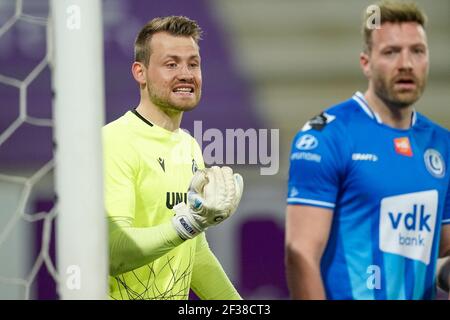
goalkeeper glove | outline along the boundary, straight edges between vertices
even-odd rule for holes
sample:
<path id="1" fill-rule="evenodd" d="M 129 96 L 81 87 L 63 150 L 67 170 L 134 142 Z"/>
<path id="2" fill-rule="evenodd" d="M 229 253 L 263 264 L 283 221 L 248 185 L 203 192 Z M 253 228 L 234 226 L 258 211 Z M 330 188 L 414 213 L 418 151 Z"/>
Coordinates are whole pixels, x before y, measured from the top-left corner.
<path id="1" fill-rule="evenodd" d="M 231 167 L 221 167 L 214 166 L 211 168 L 196 171 L 191 181 L 187 196 L 187 205 L 182 202 L 174 207 L 175 215 L 172 220 L 174 226 L 181 238 L 185 240 L 193 238 L 205 230 L 210 226 L 218 224 L 231 216 L 236 210 L 242 196 L 243 188 L 243 181 L 242 176 L 238 174 L 233 174 Z"/>

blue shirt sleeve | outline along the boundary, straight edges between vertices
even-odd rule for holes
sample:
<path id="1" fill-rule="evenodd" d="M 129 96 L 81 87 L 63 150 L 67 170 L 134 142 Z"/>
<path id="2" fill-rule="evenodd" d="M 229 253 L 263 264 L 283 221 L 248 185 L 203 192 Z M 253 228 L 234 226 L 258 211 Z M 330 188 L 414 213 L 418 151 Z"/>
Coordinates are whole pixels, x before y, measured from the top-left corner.
<path id="1" fill-rule="evenodd" d="M 450 184 L 447 191 L 447 194 L 444 205 L 444 209 L 442 221 L 442 224 L 450 224 Z"/>
<path id="2" fill-rule="evenodd" d="M 292 149 L 290 157 L 290 164 L 288 186 L 288 194 L 287 203 L 292 205 L 298 204 L 315 206 L 332 209 L 334 209 L 342 178 L 345 173 L 346 153 L 347 146 L 341 131 L 337 127 L 337 123 L 332 123 L 320 130 L 312 129 L 300 131 L 295 137 L 292 144 Z"/>
<path id="3" fill-rule="evenodd" d="M 442 224 L 450 224 L 450 181 L 449 179 L 449 184 L 447 188 L 447 194 L 445 198 L 443 215 L 442 220 Z M 450 171 L 450 158 L 450 147 L 450 143 L 448 143 L 448 147 L 447 160 L 447 168 L 446 170 Z M 447 141 L 450 141 L 450 132 L 447 131 L 447 135 L 448 139 Z"/>

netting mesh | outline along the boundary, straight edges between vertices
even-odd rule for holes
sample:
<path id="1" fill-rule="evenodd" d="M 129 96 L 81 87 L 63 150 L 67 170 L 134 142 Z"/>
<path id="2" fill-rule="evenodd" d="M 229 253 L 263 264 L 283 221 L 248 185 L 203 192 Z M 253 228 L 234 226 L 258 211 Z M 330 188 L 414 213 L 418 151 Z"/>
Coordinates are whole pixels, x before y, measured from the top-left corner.
<path id="1" fill-rule="evenodd" d="M 13 159 L 13 163 L 8 166 L 0 166 L 0 193 L 3 193 L 2 203 L 0 209 L 0 249 L 9 250 L 9 254 L 0 259 L 0 293 L 4 298 L 25 299 L 34 298 L 33 285 L 36 281 L 38 274 L 44 267 L 56 283 L 58 279 L 57 272 L 49 253 L 52 231 L 52 227 L 56 214 L 56 204 L 52 209 L 39 212 L 30 212 L 36 187 L 41 181 L 52 177 L 54 164 L 53 158 L 31 170 L 20 170 L 20 157 Z M 16 90 L 18 94 L 18 103 L 12 103 L 12 99 L 2 99 L 0 111 L 4 112 L 3 120 L 0 117 L 0 153 L 9 151 L 4 148 L 8 141 L 24 126 L 53 127 L 52 119 L 36 116 L 40 112 L 33 112 L 30 108 L 27 98 L 30 85 L 46 70 L 47 72 L 52 59 L 51 32 L 50 18 L 30 15 L 24 11 L 24 0 L 0 1 L 0 12 L 3 12 L 0 28 L 0 49 L 9 47 L 12 42 L 6 40 L 11 39 L 14 27 L 21 23 L 25 23 L 46 30 L 44 38 L 46 51 L 45 56 L 34 65 L 29 72 L 20 75 L 24 69 L 22 64 L 10 66 L 7 58 L 0 60 L 0 84 L 3 90 Z M 10 242 L 20 233 L 19 237 L 24 237 L 28 229 L 19 230 L 18 225 L 24 222 L 42 225 L 42 229 L 38 232 L 40 239 L 40 248 L 35 248 L 36 243 L 32 243 L 35 239 L 31 237 L 27 237 L 29 243 L 27 252 L 19 252 L 24 249 L 19 247 L 16 253 Z M 6 261 L 11 254 L 37 256 L 34 258 L 23 259 L 20 263 L 25 263 L 23 275 L 18 276 L 4 271 L 6 265 L 11 261 Z M 8 296 L 9 286 L 21 287 L 20 296 Z M 17 191 L 16 200 L 9 201 L 8 192 L 11 188 Z M 48 17 L 48 0 L 43 1 L 34 1 L 33 6 L 44 4 Z M 26 148 L 28 144 L 22 145 L 23 140 L 14 143 L 14 149 Z M 30 163 L 30 158 L 23 159 L 23 163 Z M 10 17 L 4 17 L 8 12 L 12 13 Z M 11 114 L 16 117 L 11 121 Z M 8 206 L 7 201 L 13 204 Z M 16 68 L 17 74 L 13 75 Z M 46 95 L 51 96 L 50 91 Z M 16 170 L 10 170 L 12 166 Z"/>

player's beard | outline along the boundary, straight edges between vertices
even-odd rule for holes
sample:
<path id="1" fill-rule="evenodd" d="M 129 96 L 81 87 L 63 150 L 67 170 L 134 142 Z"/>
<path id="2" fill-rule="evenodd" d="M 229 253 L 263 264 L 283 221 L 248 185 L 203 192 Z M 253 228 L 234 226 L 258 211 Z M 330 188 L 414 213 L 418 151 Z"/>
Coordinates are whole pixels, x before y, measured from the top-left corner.
<path id="1" fill-rule="evenodd" d="M 419 100 L 425 90 L 427 79 L 426 75 L 420 78 L 410 73 L 403 75 L 414 78 L 415 88 L 411 90 L 405 90 L 399 89 L 395 87 L 397 81 L 400 76 L 389 78 L 380 74 L 376 74 L 373 80 L 375 92 L 379 98 L 385 102 L 388 105 L 401 109 L 406 108 L 412 105 Z"/>
<path id="2" fill-rule="evenodd" d="M 148 90 L 149 98 L 152 103 L 162 109 L 167 110 L 173 112 L 179 112 L 190 111 L 194 109 L 198 104 L 200 100 L 201 96 L 201 88 L 195 88 L 194 93 L 194 99 L 190 99 L 185 101 L 181 101 L 177 102 L 172 96 L 172 91 L 169 89 L 160 90 L 149 83 Z"/>

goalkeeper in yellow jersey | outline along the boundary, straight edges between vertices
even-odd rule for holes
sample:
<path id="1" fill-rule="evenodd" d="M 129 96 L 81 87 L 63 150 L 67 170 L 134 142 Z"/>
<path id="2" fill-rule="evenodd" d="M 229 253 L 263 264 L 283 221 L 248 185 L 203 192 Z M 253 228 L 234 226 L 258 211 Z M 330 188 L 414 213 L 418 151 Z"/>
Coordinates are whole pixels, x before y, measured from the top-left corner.
<path id="1" fill-rule="evenodd" d="M 188 299 L 190 288 L 202 299 L 241 299 L 208 245 L 204 232 L 208 227 L 221 223 L 235 212 L 242 195 L 244 181 L 228 167 L 214 167 L 205 169 L 200 148 L 195 139 L 179 128 L 183 112 L 193 110 L 200 101 L 202 83 L 200 58 L 198 42 L 202 31 L 195 21 L 179 16 L 152 19 L 142 28 L 135 41 L 135 61 L 132 66 L 132 73 L 140 88 L 140 104 L 103 128 L 105 172 L 105 200 L 109 226 L 110 269 L 109 294 L 112 299 Z"/>

